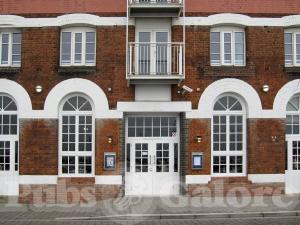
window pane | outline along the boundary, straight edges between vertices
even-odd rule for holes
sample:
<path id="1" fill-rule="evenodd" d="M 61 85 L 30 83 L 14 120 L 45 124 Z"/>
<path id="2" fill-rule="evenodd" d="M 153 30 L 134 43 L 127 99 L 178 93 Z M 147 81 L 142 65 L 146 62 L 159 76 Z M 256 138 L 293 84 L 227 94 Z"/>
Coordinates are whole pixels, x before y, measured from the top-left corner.
<path id="1" fill-rule="evenodd" d="M 231 48 L 231 33 L 224 33 L 224 63 L 229 64 L 231 63 L 231 51 L 232 53 Z"/>
<path id="2" fill-rule="evenodd" d="M 244 33 L 242 32 L 236 32 L 235 35 L 235 63 L 238 65 L 243 65 L 244 63 Z"/>
<path id="3" fill-rule="evenodd" d="M 21 33 L 13 33 L 13 43 L 16 44 L 21 44 Z"/>
<path id="4" fill-rule="evenodd" d="M 82 61 L 82 33 L 75 33 L 75 63 L 81 63 Z"/>
<path id="5" fill-rule="evenodd" d="M 13 37 L 12 40 L 13 38 L 12 49 L 12 64 L 16 65 L 20 65 L 21 59 L 21 33 L 13 33 Z"/>
<path id="6" fill-rule="evenodd" d="M 211 35 L 211 63 L 214 64 L 220 64 L 220 58 L 221 60 L 220 53 L 221 55 L 220 50 L 221 52 L 220 47 L 220 33 L 218 32 L 212 32 Z"/>
<path id="7" fill-rule="evenodd" d="M 61 55 L 62 58 L 61 61 L 62 64 L 70 64 L 71 62 L 71 32 L 62 32 L 62 36 Z"/>
<path id="8" fill-rule="evenodd" d="M 95 43 L 95 35 L 96 37 L 95 32 L 87 32 L 86 35 L 86 42 L 89 43 Z"/>
<path id="9" fill-rule="evenodd" d="M 2 37 L 2 47 L 1 60 L 1 64 L 8 64 L 8 56 L 9 40 L 9 35 L 7 34 L 3 34 Z"/>
<path id="10" fill-rule="evenodd" d="M 220 43 L 220 33 L 218 32 L 211 32 L 211 42 L 214 43 Z"/>
<path id="11" fill-rule="evenodd" d="M 293 47 L 292 42 L 292 33 L 285 33 L 284 40 L 285 38 L 285 64 L 288 65 L 292 65 L 293 61 L 291 60 L 293 60 L 292 53 L 293 55 L 292 45 Z"/>

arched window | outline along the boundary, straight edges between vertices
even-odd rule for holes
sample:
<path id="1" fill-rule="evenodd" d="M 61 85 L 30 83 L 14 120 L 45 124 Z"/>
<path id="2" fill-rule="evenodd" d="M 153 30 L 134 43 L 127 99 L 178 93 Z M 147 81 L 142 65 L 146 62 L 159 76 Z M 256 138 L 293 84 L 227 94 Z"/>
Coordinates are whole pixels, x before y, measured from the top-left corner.
<path id="1" fill-rule="evenodd" d="M 94 149 L 94 124 L 93 109 L 90 101 L 86 97 L 79 95 L 74 95 L 65 100 L 61 108 L 60 115 L 60 168 L 59 170 L 61 175 L 68 176 L 93 175 L 94 171 L 93 167 L 94 163 L 93 164 L 94 158 L 93 159 Z"/>
<path id="2" fill-rule="evenodd" d="M 19 167 L 19 152 L 18 148 L 19 148 L 18 144 L 19 140 L 18 135 L 18 119 L 17 106 L 14 100 L 10 97 L 4 94 L 0 94 L 0 173 L 9 172 L 14 172 L 18 171 Z"/>
<path id="3" fill-rule="evenodd" d="M 286 107 L 286 135 L 289 136 L 288 143 L 288 170 L 299 171 L 300 171 L 300 128 L 299 130 L 300 124 L 300 95 L 295 95 L 297 96 L 292 97 L 288 103 Z"/>
<path id="4" fill-rule="evenodd" d="M 299 130 L 300 122 L 299 124 L 300 110 L 300 95 L 296 95 L 298 96 L 294 96 L 288 103 L 286 109 L 287 113 L 286 120 L 286 134 L 289 135 L 296 134 L 294 135 L 299 135 L 300 133 L 300 128 Z"/>
<path id="5" fill-rule="evenodd" d="M 212 171 L 214 175 L 229 176 L 240 176 L 246 174 L 246 117 L 245 110 L 241 102 L 236 96 L 227 95 L 219 98 L 216 102 L 214 106 L 213 120 L 212 127 L 213 130 L 212 135 Z"/>

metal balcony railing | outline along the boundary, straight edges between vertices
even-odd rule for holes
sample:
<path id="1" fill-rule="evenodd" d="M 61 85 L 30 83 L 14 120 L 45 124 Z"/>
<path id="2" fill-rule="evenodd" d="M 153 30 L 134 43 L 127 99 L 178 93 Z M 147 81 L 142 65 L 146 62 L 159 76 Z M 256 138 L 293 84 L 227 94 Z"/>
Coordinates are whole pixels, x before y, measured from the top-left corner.
<path id="1" fill-rule="evenodd" d="M 138 43 L 134 42 L 135 43 L 129 43 L 128 54 L 128 78 L 144 78 L 160 78 L 175 78 L 182 79 L 184 76 L 184 43 L 141 43 L 143 42 Z"/>

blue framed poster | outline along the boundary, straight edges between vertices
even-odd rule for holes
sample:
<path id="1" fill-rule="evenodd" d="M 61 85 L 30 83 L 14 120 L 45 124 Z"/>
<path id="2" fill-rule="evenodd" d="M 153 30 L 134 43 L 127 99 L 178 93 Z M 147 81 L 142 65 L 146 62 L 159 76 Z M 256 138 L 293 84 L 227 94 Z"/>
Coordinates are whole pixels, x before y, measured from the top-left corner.
<path id="1" fill-rule="evenodd" d="M 112 170 L 116 169 L 116 153 L 104 153 L 104 169 L 107 170 Z"/>
<path id="2" fill-rule="evenodd" d="M 203 169 L 203 153 L 192 153 L 192 169 L 196 170 L 199 169 Z"/>

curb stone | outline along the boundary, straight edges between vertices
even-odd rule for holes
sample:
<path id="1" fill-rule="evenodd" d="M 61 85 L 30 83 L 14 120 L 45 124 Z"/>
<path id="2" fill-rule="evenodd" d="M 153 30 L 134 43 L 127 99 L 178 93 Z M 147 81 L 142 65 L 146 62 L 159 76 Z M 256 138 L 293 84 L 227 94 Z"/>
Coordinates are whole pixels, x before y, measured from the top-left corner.
<path id="1" fill-rule="evenodd" d="M 56 220 L 70 221 L 87 220 L 99 221 L 118 220 L 145 220 L 143 221 L 152 220 L 157 220 L 188 219 L 186 220 L 193 219 L 201 219 L 205 218 L 205 219 L 238 218 L 252 218 L 257 217 L 255 218 L 272 217 L 300 217 L 300 211 L 282 211 L 278 212 L 255 212 L 233 213 L 220 213 L 186 214 L 161 214 L 153 215 L 155 214 L 147 215 L 117 215 L 113 216 L 91 217 L 84 217 L 56 218 Z"/>

